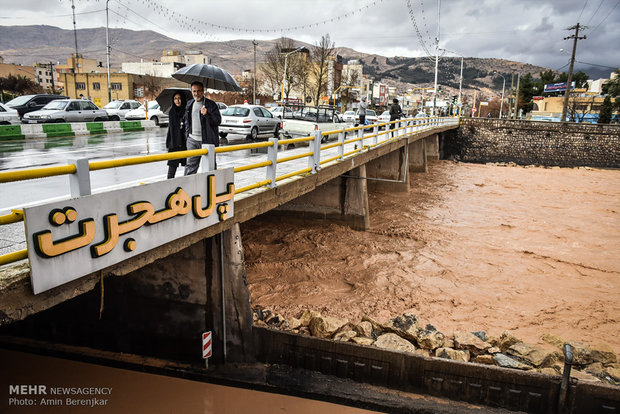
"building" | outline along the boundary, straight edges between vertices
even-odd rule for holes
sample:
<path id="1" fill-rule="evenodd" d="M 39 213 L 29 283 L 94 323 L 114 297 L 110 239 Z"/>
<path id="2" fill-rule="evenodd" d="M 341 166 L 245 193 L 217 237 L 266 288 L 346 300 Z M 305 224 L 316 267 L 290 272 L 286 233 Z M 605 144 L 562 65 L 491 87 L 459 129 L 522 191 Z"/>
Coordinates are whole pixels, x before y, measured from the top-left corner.
<path id="1" fill-rule="evenodd" d="M 568 104 L 567 113 L 567 121 L 574 122 L 588 122 L 595 123 L 598 119 L 600 108 L 604 100 L 604 96 L 586 92 L 586 89 L 574 89 L 571 93 Z M 533 98 L 534 103 L 533 110 L 527 115 L 527 119 L 549 121 L 560 122 L 564 100 L 564 96 L 548 97 L 537 96 Z M 612 97 L 612 104 L 614 100 Z"/>
<path id="2" fill-rule="evenodd" d="M 153 100 L 164 88 L 171 87 L 187 87 L 188 85 L 175 79 L 125 73 L 110 73 L 111 99 L 116 100 L 134 99 L 142 102 L 146 100 Z M 109 103 L 108 96 L 108 92 L 107 73 L 60 73 L 60 81 L 66 86 L 64 94 L 72 98 L 78 99 L 81 95 L 92 100 L 97 106 L 102 107 Z"/>
<path id="3" fill-rule="evenodd" d="M 30 66 L 14 65 L 15 64 L 0 63 L 0 76 L 5 78 L 11 75 L 17 77 L 21 76 L 29 79 L 33 80 L 35 79 L 34 72 L 34 68 Z"/>
<path id="4" fill-rule="evenodd" d="M 183 55 L 177 50 L 164 50 L 161 57 L 160 61 L 163 63 L 182 63 L 185 67 L 185 65 L 198 64 L 206 64 L 210 63 L 210 59 L 202 52 L 198 51 L 188 51 Z"/>
<path id="5" fill-rule="evenodd" d="M 41 85 L 44 89 L 53 92 L 58 88 L 58 73 L 56 69 L 56 65 L 51 62 L 49 64 L 45 63 L 38 63 L 34 65 L 34 75 L 35 81 Z"/>
<path id="6" fill-rule="evenodd" d="M 147 75 L 165 78 L 171 78 L 172 74 L 186 65 L 184 63 L 176 62 L 156 62 L 158 61 L 146 62 L 142 61 L 140 62 L 126 62 L 122 63 L 122 72 L 140 75 Z"/>
<path id="7" fill-rule="evenodd" d="M 379 82 L 373 84 L 372 97 L 372 104 L 375 106 L 386 106 L 388 102 L 388 87 L 386 84 Z"/>
<path id="8" fill-rule="evenodd" d="M 343 58 L 339 55 L 335 55 L 330 57 L 327 62 L 327 96 L 332 97 L 334 92 L 342 83 Z"/>
<path id="9" fill-rule="evenodd" d="M 77 58 L 75 54 L 72 54 L 70 58 L 67 58 L 67 65 L 57 65 L 57 73 L 88 73 L 95 72 L 103 70 L 103 63 L 94 59 L 88 59 L 84 58 L 82 54 L 77 54 Z"/>

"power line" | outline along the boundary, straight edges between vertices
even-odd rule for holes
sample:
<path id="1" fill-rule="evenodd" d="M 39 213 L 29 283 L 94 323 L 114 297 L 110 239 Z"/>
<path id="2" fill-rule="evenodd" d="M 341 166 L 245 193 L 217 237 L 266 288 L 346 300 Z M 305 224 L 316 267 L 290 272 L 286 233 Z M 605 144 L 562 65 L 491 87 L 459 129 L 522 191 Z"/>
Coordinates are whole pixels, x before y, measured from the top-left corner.
<path id="1" fill-rule="evenodd" d="M 577 19 L 577 21 L 579 21 L 586 6 L 588 2 L 588 0 L 586 0 L 579 15 Z"/>
<path id="2" fill-rule="evenodd" d="M 607 18 L 608 17 L 612 14 L 613 10 L 620 4 L 620 0 L 614 5 L 614 6 L 605 16 L 601 22 L 591 31 L 590 32 L 590 36 Z"/>
<path id="3" fill-rule="evenodd" d="M 590 18 L 586 24 L 587 25 L 588 25 L 595 15 L 596 15 L 600 8 L 603 3 L 604 0 L 601 0 L 601 1 L 598 6 L 597 8 Z"/>
<path id="4" fill-rule="evenodd" d="M 575 61 L 579 63 L 586 64 L 594 66 L 603 67 L 611 69 L 618 69 L 620 66 L 613 66 L 615 67 L 603 65 L 586 62 L 575 60 Z"/>

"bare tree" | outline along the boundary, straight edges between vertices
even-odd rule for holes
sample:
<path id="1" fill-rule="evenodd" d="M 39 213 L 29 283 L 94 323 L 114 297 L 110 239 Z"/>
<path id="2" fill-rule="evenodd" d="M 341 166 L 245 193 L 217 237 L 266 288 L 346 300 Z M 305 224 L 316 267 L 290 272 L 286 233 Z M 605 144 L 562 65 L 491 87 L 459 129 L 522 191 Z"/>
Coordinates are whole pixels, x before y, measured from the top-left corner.
<path id="1" fill-rule="evenodd" d="M 349 103 L 353 100 L 355 96 L 359 96 L 361 92 L 361 86 L 359 75 L 359 72 L 354 70 L 349 70 L 347 71 L 343 71 L 341 86 L 350 86 L 359 87 L 360 89 L 346 88 L 342 87 L 340 94 L 341 98 L 340 99 L 342 106 L 342 110 L 346 110 Z"/>
<path id="2" fill-rule="evenodd" d="M 144 75 L 141 79 L 144 90 L 144 97 L 150 100 L 155 99 L 159 93 L 164 87 L 162 78 L 150 75 Z"/>
<path id="3" fill-rule="evenodd" d="M 275 94 L 281 91 L 282 81 L 284 73 L 284 52 L 294 48 L 294 44 L 293 39 L 282 37 L 266 55 L 265 63 L 261 67 L 258 76 L 266 86 L 270 94 Z M 285 95 L 288 95 L 292 86 L 290 82 L 286 83 Z"/>
<path id="4" fill-rule="evenodd" d="M 570 95 L 567 109 L 569 118 L 571 122 L 582 122 L 588 114 L 592 113 L 595 108 L 595 96 L 583 97 L 579 97 Z"/>
<path id="5" fill-rule="evenodd" d="M 335 45 L 330 39 L 329 33 L 323 36 L 322 35 L 320 42 L 311 50 L 312 72 L 314 78 L 313 93 L 316 103 L 318 104 L 322 95 L 323 95 L 327 92 L 328 80 L 328 60 L 334 55 L 335 51 L 334 49 Z"/>

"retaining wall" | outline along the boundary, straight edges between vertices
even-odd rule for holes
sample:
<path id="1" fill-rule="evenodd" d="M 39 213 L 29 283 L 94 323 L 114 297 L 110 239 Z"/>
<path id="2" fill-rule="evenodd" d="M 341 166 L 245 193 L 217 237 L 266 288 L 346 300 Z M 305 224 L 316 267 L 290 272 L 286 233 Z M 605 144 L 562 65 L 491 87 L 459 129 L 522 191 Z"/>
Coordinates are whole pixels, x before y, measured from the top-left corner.
<path id="1" fill-rule="evenodd" d="M 138 121 L 116 121 L 73 123 L 33 124 L 11 125 L 0 125 L 0 140 L 9 140 L 31 138 L 40 138 L 83 135 L 135 131 L 156 128 L 155 122 L 148 120 L 140 120 Z"/>
<path id="2" fill-rule="evenodd" d="M 620 168 L 620 125 L 606 125 L 544 122 L 517 120 L 462 118 L 459 129 L 443 133 L 441 146 L 442 158 L 453 158 L 461 161 L 482 163 L 493 162 L 512 162 L 523 165 L 540 165 L 572 167 L 577 166 L 587 166 L 603 168 Z"/>

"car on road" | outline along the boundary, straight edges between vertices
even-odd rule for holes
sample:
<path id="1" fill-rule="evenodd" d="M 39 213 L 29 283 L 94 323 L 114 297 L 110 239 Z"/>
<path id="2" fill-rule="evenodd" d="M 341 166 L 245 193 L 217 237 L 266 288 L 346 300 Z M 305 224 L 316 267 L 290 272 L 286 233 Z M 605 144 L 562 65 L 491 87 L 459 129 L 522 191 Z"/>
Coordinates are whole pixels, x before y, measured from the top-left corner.
<path id="1" fill-rule="evenodd" d="M 76 122 L 106 121 L 108 118 L 106 111 L 97 107 L 91 100 L 77 99 L 58 99 L 50 102 L 40 110 L 27 113 L 22 117 L 22 123 L 53 123 Z"/>
<path id="2" fill-rule="evenodd" d="M 279 106 L 280 107 L 275 107 L 269 108 L 272 114 L 278 118 L 282 119 L 284 113 L 284 118 L 289 118 L 292 116 L 293 112 L 292 108 Z"/>
<path id="3" fill-rule="evenodd" d="M 381 123 L 385 123 L 390 121 L 390 115 L 389 111 L 385 110 L 378 118 L 378 122 Z"/>
<path id="4" fill-rule="evenodd" d="M 356 122 L 356 116 L 355 111 L 345 111 L 342 115 L 344 122 L 348 122 L 352 123 Z"/>
<path id="5" fill-rule="evenodd" d="M 366 109 L 366 114 L 365 121 L 366 119 L 368 125 L 376 124 L 378 122 L 378 118 L 375 111 L 370 109 Z M 355 123 L 358 124 L 359 122 L 359 114 L 360 113 L 356 112 L 355 119 Z"/>
<path id="6" fill-rule="evenodd" d="M 22 117 L 27 113 L 39 110 L 41 109 L 50 102 L 54 100 L 65 99 L 69 99 L 69 97 L 65 96 L 50 94 L 37 94 L 33 95 L 25 95 L 17 97 L 6 103 L 6 105 L 17 111 L 20 117 Z"/>
<path id="7" fill-rule="evenodd" d="M 114 121 L 125 120 L 125 114 L 131 110 L 139 108 L 141 104 L 137 101 L 133 100 L 115 100 L 110 102 L 102 108 L 106 111 L 110 121 Z"/>
<path id="8" fill-rule="evenodd" d="M 168 115 L 161 111 L 160 106 L 158 102 L 153 100 L 154 101 L 148 101 L 148 120 L 154 121 L 155 125 L 168 124 Z M 125 120 L 146 120 L 146 111 L 144 105 L 140 105 L 138 108 L 131 110 L 125 114 Z"/>
<path id="9" fill-rule="evenodd" d="M 220 111 L 221 112 L 225 110 L 228 106 L 222 102 L 216 102 L 217 105 Z"/>
<path id="10" fill-rule="evenodd" d="M 275 137 L 279 137 L 280 125 L 281 120 L 273 115 L 271 112 L 261 105 L 255 105 L 244 104 L 240 105 L 232 105 L 222 112 L 222 121 L 219 128 L 219 133 L 220 137 L 225 138 L 229 133 L 246 135 L 250 140 L 256 140 L 259 135 L 271 135 Z"/>
<path id="11" fill-rule="evenodd" d="M 19 113 L 14 109 L 9 107 L 4 104 L 0 103 L 0 125 L 16 124 L 20 124 L 20 120 Z"/>

